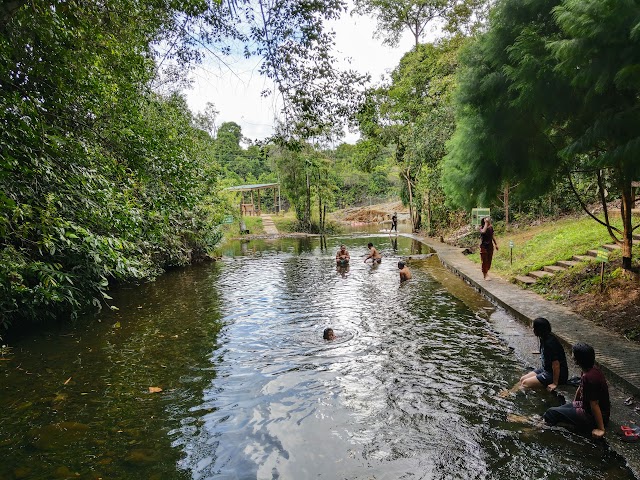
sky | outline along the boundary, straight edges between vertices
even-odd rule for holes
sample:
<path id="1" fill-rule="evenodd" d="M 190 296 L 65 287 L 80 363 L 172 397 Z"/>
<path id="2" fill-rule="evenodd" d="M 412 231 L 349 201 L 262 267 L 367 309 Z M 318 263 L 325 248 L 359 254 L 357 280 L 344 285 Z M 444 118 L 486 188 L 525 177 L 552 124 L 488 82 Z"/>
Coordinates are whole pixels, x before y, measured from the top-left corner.
<path id="1" fill-rule="evenodd" d="M 261 140 L 273 134 L 274 117 L 280 112 L 275 96 L 261 97 L 261 91 L 272 87 L 272 83 L 258 74 L 260 59 L 254 58 L 247 60 L 242 58 L 235 61 L 226 59 L 228 67 L 212 61 L 206 63 L 194 70 L 192 88 L 184 92 L 190 109 L 196 113 L 204 110 L 208 102 L 212 102 L 219 113 L 216 120 L 216 126 L 232 120 L 241 126 L 243 135 L 252 140 Z M 381 40 L 373 38 L 376 23 L 372 18 L 344 14 L 340 21 L 327 23 L 328 28 L 336 32 L 335 56 L 340 59 L 351 58 L 350 64 L 345 60 L 341 61 L 342 68 L 350 68 L 361 73 L 370 73 L 373 83 L 379 83 L 381 76 L 389 74 L 398 64 L 402 56 L 413 47 L 412 37 L 405 35 L 402 39 L 399 46 L 395 48 L 383 46 Z M 347 132 L 344 141 L 354 144 L 358 138 L 357 134 Z"/>

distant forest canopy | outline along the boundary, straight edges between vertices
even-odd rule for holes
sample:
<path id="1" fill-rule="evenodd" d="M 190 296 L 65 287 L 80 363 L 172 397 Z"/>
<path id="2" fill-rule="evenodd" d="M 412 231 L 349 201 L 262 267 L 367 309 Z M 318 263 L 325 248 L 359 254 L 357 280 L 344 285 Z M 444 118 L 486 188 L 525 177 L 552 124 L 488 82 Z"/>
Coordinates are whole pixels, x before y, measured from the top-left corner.
<path id="1" fill-rule="evenodd" d="M 617 211 L 598 218 L 623 247 L 623 268 L 631 270 L 633 181 L 640 180 L 640 94 L 640 4 L 633 0 L 606 7 L 600 0 L 425 0 L 405 2 L 356 1 L 355 12 L 374 16 L 378 23 L 377 37 L 392 46 L 405 31 L 416 40 L 386 81 L 373 85 L 365 75 L 339 69 L 332 53 L 333 37 L 323 23 L 348 12 L 345 2 L 284 0 L 276 2 L 185 0 L 106 0 L 98 3 L 75 0 L 14 0 L 0 5 L 0 326 L 76 318 L 85 311 L 110 305 L 109 287 L 117 283 L 150 280 L 168 267 L 185 265 L 207 255 L 221 239 L 222 218 L 237 211 L 237 198 L 223 189 L 237 184 L 278 182 L 302 229 L 322 232 L 328 211 L 376 198 L 400 197 L 410 210 L 413 229 L 432 234 L 468 222 L 469 207 L 490 207 L 498 227 L 526 217 L 555 215 L 617 200 Z M 180 93 L 190 68 L 208 54 L 222 57 L 240 45 L 247 55 L 262 58 L 260 73 L 273 80 L 274 92 L 283 98 L 282 120 L 271 140 L 248 142 L 235 122 L 216 123 L 215 104 L 200 112 L 190 112 Z M 362 136 L 355 146 L 338 142 L 345 124 L 358 129 Z M 425 44 L 425 35 L 435 25 L 441 33 L 437 41 Z"/>

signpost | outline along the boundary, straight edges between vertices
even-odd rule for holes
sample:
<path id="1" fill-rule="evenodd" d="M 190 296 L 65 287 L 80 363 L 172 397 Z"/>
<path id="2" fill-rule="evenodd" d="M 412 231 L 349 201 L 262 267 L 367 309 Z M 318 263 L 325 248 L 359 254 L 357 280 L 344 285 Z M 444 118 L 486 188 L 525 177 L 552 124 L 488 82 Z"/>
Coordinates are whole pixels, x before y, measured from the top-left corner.
<path id="1" fill-rule="evenodd" d="M 596 260 L 597 261 L 601 263 L 601 270 L 600 274 L 601 278 L 600 289 L 602 291 L 604 287 L 603 283 L 604 279 L 604 264 L 609 262 L 609 253 L 606 249 L 600 248 L 597 253 Z"/>
<path id="2" fill-rule="evenodd" d="M 514 244 L 513 240 L 511 240 L 509 241 L 510 253 L 510 263 L 512 266 L 513 254 L 513 250 Z"/>
<path id="3" fill-rule="evenodd" d="M 231 215 L 226 215 L 223 219 L 223 224 L 229 224 L 233 223 L 233 216 Z"/>
<path id="4" fill-rule="evenodd" d="M 490 216 L 490 208 L 473 208 L 471 214 L 471 225 L 476 226 L 480 226 L 480 225 L 482 218 Z"/>

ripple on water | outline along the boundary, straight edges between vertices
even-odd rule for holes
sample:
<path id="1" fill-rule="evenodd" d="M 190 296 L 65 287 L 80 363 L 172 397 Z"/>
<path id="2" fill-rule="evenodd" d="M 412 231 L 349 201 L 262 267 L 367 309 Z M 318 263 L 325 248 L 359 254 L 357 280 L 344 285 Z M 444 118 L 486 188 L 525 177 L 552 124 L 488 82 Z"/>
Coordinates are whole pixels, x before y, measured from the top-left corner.
<path id="1" fill-rule="evenodd" d="M 497 392 L 516 381 L 525 367 L 491 328 L 488 313 L 496 309 L 462 284 L 453 276 L 442 274 L 438 259 L 408 260 L 414 279 L 399 285 L 396 259 L 422 251 L 408 238 L 370 237 L 386 258 L 374 268 L 354 260 L 346 273 L 335 268 L 333 257 L 339 243 L 346 242 L 353 259 L 363 259 L 368 239 L 327 238 L 328 248 L 321 249 L 319 240 L 294 240 L 238 246 L 248 256 L 170 273 L 132 292 L 130 302 L 117 313 L 109 313 L 94 335 L 57 339 L 54 347 L 31 351 L 29 344 L 19 347 L 21 369 L 5 369 L 1 426 L 7 440 L 0 442 L 0 478 L 13 478 L 31 468 L 31 479 L 54 478 L 60 465 L 87 478 L 99 471 L 105 478 L 282 479 L 314 478 L 472 478 L 484 479 L 541 478 L 632 479 L 619 460 L 612 459 L 600 445 L 564 431 L 537 429 L 507 421 L 507 415 L 540 415 L 556 398 L 543 392 L 499 399 Z M 31 433 L 50 431 L 66 421 L 84 425 L 81 439 L 41 452 Z M 338 339 L 325 342 L 321 334 L 326 326 L 334 329 Z M 46 364 L 53 373 L 37 377 L 24 372 L 41 371 Z M 162 394 L 148 394 L 151 384 L 164 388 Z M 512 340 L 519 333 L 511 327 L 506 334 Z M 448 278 L 442 285 L 434 278 Z"/>

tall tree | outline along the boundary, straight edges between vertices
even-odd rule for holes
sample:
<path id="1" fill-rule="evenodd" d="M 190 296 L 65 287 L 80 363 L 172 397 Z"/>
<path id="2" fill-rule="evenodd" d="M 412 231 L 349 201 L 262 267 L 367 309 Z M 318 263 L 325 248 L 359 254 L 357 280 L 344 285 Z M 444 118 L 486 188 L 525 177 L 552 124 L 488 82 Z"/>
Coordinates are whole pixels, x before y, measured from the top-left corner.
<path id="1" fill-rule="evenodd" d="M 403 183 L 403 199 L 409 206 L 414 230 L 420 229 L 422 221 L 422 211 L 426 208 L 428 219 L 431 220 L 431 196 L 439 188 L 436 180 L 439 170 L 438 165 L 444 154 L 444 145 L 453 130 L 453 117 L 450 97 L 453 88 L 457 63 L 457 52 L 465 38 L 458 36 L 435 44 L 418 45 L 403 57 L 391 76 L 391 84 L 372 93 L 360 112 L 360 120 L 364 137 L 384 145 L 391 144 L 395 147 L 395 157 Z M 422 181 L 419 189 L 418 183 L 422 170 L 425 166 L 430 173 L 431 182 Z"/>
<path id="2" fill-rule="evenodd" d="M 490 21 L 490 28 L 465 55 L 458 97 L 457 128 L 446 163 L 446 185 L 453 199 L 465 204 L 477 198 L 491 198 L 506 184 L 519 186 L 513 191 L 524 197 L 538 196 L 548 190 L 558 179 L 575 171 L 590 171 L 596 177 L 605 213 L 604 220 L 595 218 L 605 225 L 614 240 L 623 246 L 623 269 L 631 270 L 632 231 L 636 228 L 631 223 L 631 181 L 640 176 L 639 151 L 639 85 L 635 74 L 639 69 L 637 20 L 640 16 L 640 5 L 632 1 L 616 2 L 614 6 L 598 1 L 551 0 L 534 2 L 505 0 L 498 5 Z M 609 193 L 620 195 L 623 227 L 620 231 L 612 223 L 607 212 L 605 181 L 610 181 Z"/>
<path id="3" fill-rule="evenodd" d="M 382 39 L 384 44 L 391 46 L 397 46 L 404 32 L 408 30 L 413 37 L 415 47 L 424 39 L 428 32 L 428 27 L 438 23 L 440 27 L 453 33 L 457 32 L 472 31 L 483 23 L 489 6 L 492 2 L 488 0 L 356 0 L 354 13 L 374 16 L 378 23 L 375 36 Z"/>

